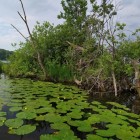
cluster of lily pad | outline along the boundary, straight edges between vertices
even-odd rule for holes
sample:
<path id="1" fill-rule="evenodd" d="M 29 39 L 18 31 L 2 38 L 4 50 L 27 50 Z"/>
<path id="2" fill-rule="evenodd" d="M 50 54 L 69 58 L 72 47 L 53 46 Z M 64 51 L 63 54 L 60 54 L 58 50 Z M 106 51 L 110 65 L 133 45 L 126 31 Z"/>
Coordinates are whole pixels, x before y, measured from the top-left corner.
<path id="1" fill-rule="evenodd" d="M 9 87 L 5 87 L 3 86 L 0 92 L 0 126 L 4 125 L 8 127 L 9 131 L 8 132 L 9 134 L 24 135 L 31 133 L 37 130 L 41 122 L 46 122 L 50 127 L 53 130 L 51 134 L 46 133 L 40 136 L 40 140 L 78 140 L 82 139 L 93 140 L 103 140 L 101 139 L 109 140 L 113 139 L 128 140 L 136 140 L 140 139 L 140 116 L 130 112 L 130 110 L 123 105 L 113 102 L 105 103 L 111 106 L 110 110 L 104 105 L 96 101 L 88 102 L 87 99 L 88 96 L 87 93 L 80 90 L 73 86 L 67 86 L 60 84 L 53 84 L 53 83 L 28 80 L 20 79 L 15 79 L 13 80 L 8 80 L 9 84 Z M 6 112 L 2 112 L 2 107 L 5 105 L 9 107 L 9 113 L 13 113 L 16 115 L 10 119 L 6 119 Z"/>

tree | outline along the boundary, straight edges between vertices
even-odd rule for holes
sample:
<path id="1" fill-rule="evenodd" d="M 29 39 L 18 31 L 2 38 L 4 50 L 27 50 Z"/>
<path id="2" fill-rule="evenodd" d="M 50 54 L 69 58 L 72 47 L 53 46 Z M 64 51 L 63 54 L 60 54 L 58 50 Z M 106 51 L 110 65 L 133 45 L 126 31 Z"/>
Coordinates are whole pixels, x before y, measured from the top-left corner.
<path id="1" fill-rule="evenodd" d="M 85 40 L 86 36 L 86 30 L 85 25 L 86 21 L 87 7 L 87 0 L 62 0 L 61 2 L 64 12 L 61 12 L 58 16 L 59 19 L 65 19 L 67 26 L 68 24 L 69 32 L 71 32 L 71 36 L 73 37 L 72 39 L 72 43 L 74 43 L 80 45 L 84 45 L 82 44 Z"/>
<path id="2" fill-rule="evenodd" d="M 38 49 L 40 47 L 37 46 L 38 44 L 32 35 L 29 27 L 26 14 L 22 0 L 19 0 L 21 4 L 23 12 L 23 16 L 18 12 L 19 15 L 25 24 L 27 28 L 28 34 L 29 32 L 30 39 L 26 38 L 16 27 L 12 25 L 26 40 L 27 41 L 31 43 L 31 46 L 35 51 L 37 55 L 37 58 L 36 58 L 41 69 L 44 75 L 44 81 L 47 77 L 47 75 L 46 70 L 41 58 L 41 55 Z"/>

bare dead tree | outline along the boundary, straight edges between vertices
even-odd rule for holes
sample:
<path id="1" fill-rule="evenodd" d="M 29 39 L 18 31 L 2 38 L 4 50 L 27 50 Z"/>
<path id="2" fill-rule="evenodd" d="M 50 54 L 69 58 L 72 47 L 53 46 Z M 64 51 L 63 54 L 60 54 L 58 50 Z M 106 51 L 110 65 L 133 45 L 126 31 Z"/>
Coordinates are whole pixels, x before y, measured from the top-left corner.
<path id="1" fill-rule="evenodd" d="M 20 1 L 23 13 L 23 17 L 22 15 L 19 11 L 18 14 L 25 24 L 29 35 L 30 39 L 29 39 L 22 34 L 15 26 L 11 24 L 13 28 L 15 28 L 18 33 L 20 33 L 20 34 L 25 40 L 30 42 L 32 47 L 35 49 L 37 56 L 37 60 L 40 67 L 42 71 L 44 76 L 44 81 L 47 77 L 47 74 L 43 63 L 41 57 L 41 55 L 37 48 L 38 47 L 37 44 L 36 40 L 34 38 L 31 33 L 28 23 L 26 14 L 24 6 L 22 0 L 18 0 Z"/>

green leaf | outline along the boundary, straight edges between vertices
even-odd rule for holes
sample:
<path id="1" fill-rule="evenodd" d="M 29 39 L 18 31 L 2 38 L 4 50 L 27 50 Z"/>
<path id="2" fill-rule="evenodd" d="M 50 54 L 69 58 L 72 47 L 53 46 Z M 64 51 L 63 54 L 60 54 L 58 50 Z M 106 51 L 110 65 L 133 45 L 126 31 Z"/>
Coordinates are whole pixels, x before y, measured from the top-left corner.
<path id="1" fill-rule="evenodd" d="M 104 138 L 97 135 L 88 134 L 87 136 L 87 140 L 109 140 L 106 138 Z"/>
<path id="2" fill-rule="evenodd" d="M 11 107 L 9 110 L 12 112 L 14 112 L 22 110 L 22 107 Z"/>
<path id="3" fill-rule="evenodd" d="M 0 117 L 4 116 L 8 113 L 5 112 L 0 112 Z"/>
<path id="4" fill-rule="evenodd" d="M 22 124 L 23 126 L 23 120 L 16 118 L 14 119 L 9 119 L 5 121 L 5 125 L 11 129 L 12 128 L 17 128 L 21 126 Z"/>
<path id="5" fill-rule="evenodd" d="M 28 120 L 36 118 L 36 114 L 32 112 L 27 112 L 29 111 L 25 112 L 21 112 L 16 114 L 16 117 L 22 119 L 28 119 Z"/>
<path id="6" fill-rule="evenodd" d="M 18 135 L 23 135 L 31 133 L 35 131 L 36 130 L 36 126 L 28 125 L 24 125 L 15 130 L 15 133 Z"/>

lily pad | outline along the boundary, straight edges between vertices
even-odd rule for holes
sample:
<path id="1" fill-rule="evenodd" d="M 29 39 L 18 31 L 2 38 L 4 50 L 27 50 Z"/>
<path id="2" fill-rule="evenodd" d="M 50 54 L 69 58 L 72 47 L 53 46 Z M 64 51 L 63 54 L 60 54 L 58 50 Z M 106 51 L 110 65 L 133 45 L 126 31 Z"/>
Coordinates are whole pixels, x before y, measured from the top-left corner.
<path id="1" fill-rule="evenodd" d="M 44 121 L 45 120 L 45 116 L 43 115 L 39 115 L 41 116 L 37 116 L 35 119 L 35 120 L 40 121 Z"/>
<path id="2" fill-rule="evenodd" d="M 11 107 L 9 110 L 12 112 L 16 112 L 22 110 L 22 107 Z"/>
<path id="3" fill-rule="evenodd" d="M 96 134 L 103 137 L 111 137 L 115 135 L 116 131 L 117 130 L 111 129 L 107 129 L 109 130 L 96 130 Z"/>
<path id="4" fill-rule="evenodd" d="M 42 107 L 44 108 L 36 109 L 36 113 L 39 114 L 45 113 L 48 112 L 54 112 L 55 111 L 54 108 L 50 107 Z"/>
<path id="5" fill-rule="evenodd" d="M 131 110 L 124 105 L 118 104 L 120 103 L 112 102 L 107 102 L 107 104 L 109 104 L 121 109 L 123 109 L 127 111 Z"/>
<path id="6" fill-rule="evenodd" d="M 54 113 L 48 113 L 50 114 L 46 114 L 45 117 L 45 121 L 52 123 L 63 122 L 64 122 L 66 121 L 61 118 L 64 118 L 59 115 Z"/>
<path id="7" fill-rule="evenodd" d="M 56 123 L 51 124 L 51 128 L 57 130 L 70 130 L 70 126 L 64 123 L 60 122 Z"/>
<path id="8" fill-rule="evenodd" d="M 21 126 L 22 124 L 23 126 L 23 120 L 17 118 L 15 119 L 9 119 L 5 121 L 5 125 L 10 128 L 17 128 Z"/>
<path id="9" fill-rule="evenodd" d="M 21 112 L 16 114 L 16 117 L 22 119 L 28 119 L 28 120 L 36 118 L 36 114 L 32 112 L 24 111 L 26 112 Z"/>
<path id="10" fill-rule="evenodd" d="M 109 140 L 106 138 L 104 138 L 97 135 L 88 134 L 87 136 L 87 140 Z"/>
<path id="11" fill-rule="evenodd" d="M 4 116 L 8 113 L 5 112 L 0 112 L 0 117 Z"/>
<path id="12" fill-rule="evenodd" d="M 4 126 L 3 125 L 6 119 L 5 117 L 0 117 L 0 126 Z"/>
<path id="13" fill-rule="evenodd" d="M 28 125 L 24 125 L 15 130 L 15 133 L 18 135 L 23 135 L 31 133 L 35 131 L 36 130 L 36 126 Z"/>

